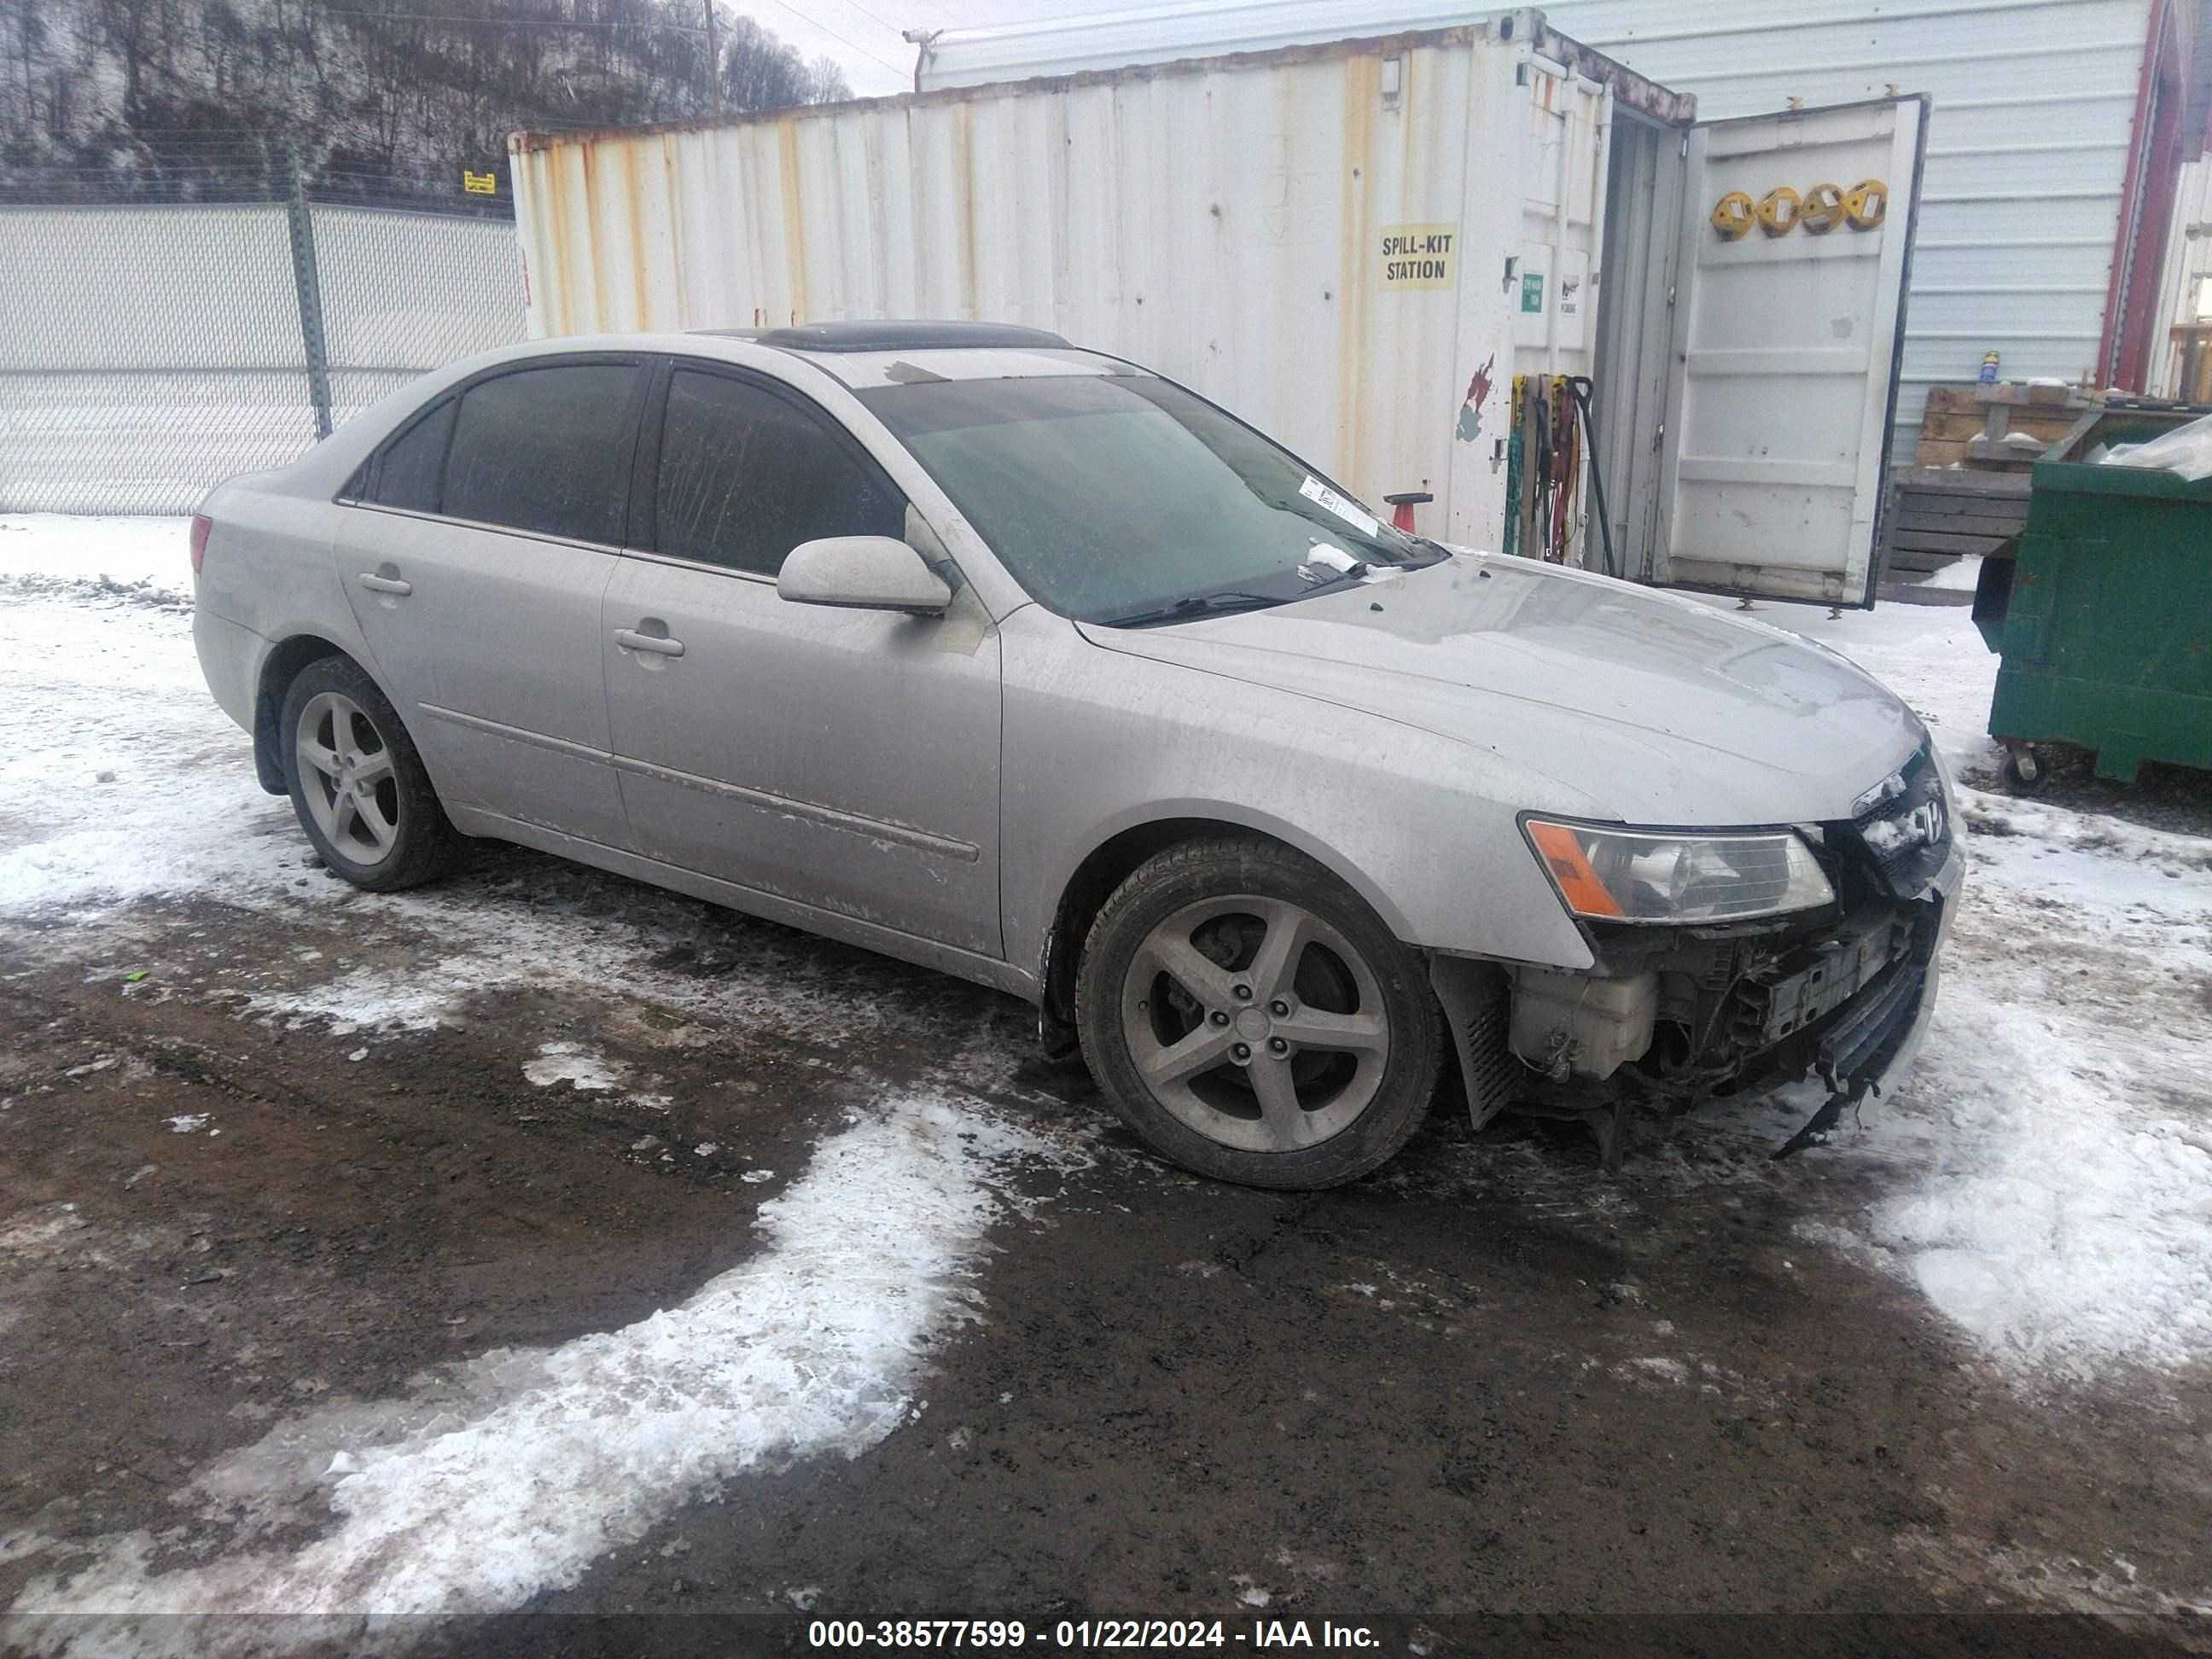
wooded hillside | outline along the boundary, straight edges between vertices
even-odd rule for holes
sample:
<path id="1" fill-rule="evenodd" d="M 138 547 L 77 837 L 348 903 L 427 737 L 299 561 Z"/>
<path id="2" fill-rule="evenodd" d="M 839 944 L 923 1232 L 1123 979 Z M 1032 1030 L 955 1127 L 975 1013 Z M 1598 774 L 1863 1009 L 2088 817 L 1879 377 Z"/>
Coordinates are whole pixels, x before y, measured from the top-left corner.
<path id="1" fill-rule="evenodd" d="M 463 171 L 499 175 L 495 203 L 507 200 L 505 143 L 509 130 L 672 121 L 709 112 L 718 91 L 709 70 L 708 0 L 19 0 L 0 9 L 0 198 L 20 200 L 213 199 L 262 194 L 289 179 L 295 161 L 321 194 L 464 202 Z M 842 73 L 827 58 L 811 64 L 750 18 L 720 10 L 713 21 L 722 108 L 754 110 L 850 96 Z"/>

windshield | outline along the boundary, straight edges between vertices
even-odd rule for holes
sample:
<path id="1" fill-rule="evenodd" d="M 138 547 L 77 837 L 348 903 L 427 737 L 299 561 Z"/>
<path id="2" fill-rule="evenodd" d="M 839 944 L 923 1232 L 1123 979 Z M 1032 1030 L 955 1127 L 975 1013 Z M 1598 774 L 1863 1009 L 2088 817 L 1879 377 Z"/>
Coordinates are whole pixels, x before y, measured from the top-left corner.
<path id="1" fill-rule="evenodd" d="M 1269 441 L 1189 392 L 1155 377 L 1048 377 L 915 383 L 868 390 L 861 398 L 919 460 L 1030 595 L 1057 613 L 1096 623 L 1151 623 L 1211 608 L 1281 604 L 1378 568 L 1423 565 L 1445 556 L 1442 549 L 1384 526 Z"/>

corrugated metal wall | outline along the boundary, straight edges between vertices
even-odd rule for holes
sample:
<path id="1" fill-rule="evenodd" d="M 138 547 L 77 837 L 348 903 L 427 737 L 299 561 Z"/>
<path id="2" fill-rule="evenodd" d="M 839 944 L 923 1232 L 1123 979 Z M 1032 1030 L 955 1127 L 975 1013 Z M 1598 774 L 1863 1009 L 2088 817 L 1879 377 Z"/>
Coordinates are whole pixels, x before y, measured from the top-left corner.
<path id="1" fill-rule="evenodd" d="M 1394 56 L 1403 82 L 1386 92 L 1382 54 L 1316 51 L 1244 69 L 1134 70 L 1021 94 L 992 92 L 863 104 L 667 131 L 519 138 L 514 166 L 536 332 L 551 334 L 750 325 L 862 316 L 976 317 L 1044 326 L 1147 363 L 1222 400 L 1368 495 L 1427 487 L 1464 539 L 1494 540 L 1502 487 L 1462 411 L 1473 375 L 1495 386 L 1511 355 L 1511 316 L 1500 277 L 1523 232 L 1521 151 L 1528 140 L 1530 90 L 1516 83 L 1516 50 L 1462 30 Z M 1384 239 L 1393 229 L 1452 236 L 1449 275 L 1432 281 L 1388 281 Z M 1547 98 L 1587 112 L 1590 94 L 1537 76 Z"/>
<path id="2" fill-rule="evenodd" d="M 1934 97 L 1894 453 L 1909 457 L 1928 385 L 1975 379 L 1984 350 L 1998 349 L 2008 377 L 2083 379 L 2094 372 L 2152 0 L 1899 0 L 1878 7 L 1842 0 L 1553 0 L 1542 9 L 1553 26 L 1666 86 L 1696 94 L 1702 119 L 1774 112 L 1795 96 L 1814 105 L 1923 91 Z M 945 36 L 924 84 L 964 84 L 1114 63 L 1454 23 L 1475 14 L 1431 0 L 1237 0 L 1068 24 L 1036 24 Z"/>
<path id="3" fill-rule="evenodd" d="M 1974 380 L 1984 350 L 1999 350 L 2006 378 L 2092 378 L 2096 366 L 2151 0 L 1911 0 L 1883 9 L 1819 0 L 1554 0 L 1546 12 L 1559 27 L 1661 82 L 1698 94 L 1701 119 L 1774 111 L 1796 96 L 1812 105 L 1921 91 L 1934 98 L 1912 274 L 1894 456 L 1910 457 L 1928 385 Z"/>

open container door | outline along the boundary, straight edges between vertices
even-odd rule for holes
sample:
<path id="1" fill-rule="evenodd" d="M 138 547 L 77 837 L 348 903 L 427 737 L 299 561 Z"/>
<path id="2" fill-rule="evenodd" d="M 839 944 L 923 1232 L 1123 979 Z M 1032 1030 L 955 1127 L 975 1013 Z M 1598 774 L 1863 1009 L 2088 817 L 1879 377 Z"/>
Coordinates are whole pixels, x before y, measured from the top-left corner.
<path id="1" fill-rule="evenodd" d="M 1661 584 L 1734 594 L 1869 608 L 1904 331 L 1905 296 L 1919 189 L 1927 99 L 1906 97 L 1698 125 L 1686 133 L 1680 298 L 1674 308 L 1673 355 L 1653 578 Z"/>

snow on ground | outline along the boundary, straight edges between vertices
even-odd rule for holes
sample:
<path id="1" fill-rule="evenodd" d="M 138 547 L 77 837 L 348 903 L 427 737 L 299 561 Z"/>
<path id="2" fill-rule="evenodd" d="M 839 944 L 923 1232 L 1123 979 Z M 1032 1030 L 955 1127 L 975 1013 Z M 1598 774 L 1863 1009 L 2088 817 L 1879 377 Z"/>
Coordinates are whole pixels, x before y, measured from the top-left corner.
<path id="1" fill-rule="evenodd" d="M 625 1069 L 591 1046 L 567 1041 L 550 1041 L 540 1045 L 537 1057 L 523 1065 L 525 1078 L 539 1087 L 548 1087 L 566 1081 L 577 1091 L 608 1091 L 617 1087 Z"/>
<path id="2" fill-rule="evenodd" d="M 40 514 L 0 518 L 0 590 L 15 592 L 70 591 L 88 595 L 115 597 L 119 592 L 189 600 L 191 590 L 187 519 Z"/>
<path id="3" fill-rule="evenodd" d="M 235 1613 L 369 1614 L 491 1613 L 577 1581 L 592 1561 L 738 1473 L 807 1455 L 857 1456 L 922 1409 L 913 1393 L 932 1341 L 975 1313 L 979 1300 L 969 1284 L 990 1226 L 1010 1205 L 995 1183 L 1006 1168 L 1049 1150 L 958 1101 L 924 1097 L 892 1101 L 820 1145 L 803 1177 L 759 1210 L 765 1249 L 680 1304 L 628 1327 L 538 1352 L 494 1351 L 426 1383 L 407 1400 L 324 1406 L 203 1470 L 185 1495 L 205 1521 L 237 1525 L 240 1543 L 208 1565 L 155 1570 L 160 1541 L 141 1531 L 99 1541 L 86 1561 L 74 1545 L 45 1544 L 64 1560 L 15 1601 L 15 1614 Z M 252 1547 L 326 1507 L 337 1524 L 303 1548 Z M 177 1633 L 155 1622 L 136 1632 L 99 1632 L 103 1652 L 155 1650 Z M 48 1626 L 18 1621 L 10 1635 L 56 1652 L 87 1632 L 64 1618 Z M 258 1648 L 270 1632 L 229 1623 L 190 1634 Z M 327 1643 L 328 1627 L 300 1632 Z"/>
<path id="4" fill-rule="evenodd" d="M 428 1029 L 484 991 L 553 979 L 602 988 L 635 972 L 641 927 L 580 921 L 556 899 L 472 905 L 435 894 L 364 896 L 320 874 L 286 799 L 264 793 L 254 777 L 250 739 L 212 704 L 198 667 L 186 615 L 98 585 L 88 573 L 149 571 L 172 544 L 189 593 L 182 520 L 0 518 L 0 918 L 40 913 L 89 923 L 140 899 L 214 894 L 235 905 L 345 910 L 364 931 L 390 921 L 431 927 L 451 951 L 435 960 L 333 962 L 329 981 L 257 1001 L 252 1012 L 297 1023 L 327 1017 L 336 1031 Z M 756 972 L 667 986 L 667 998 L 716 1019 L 747 1019 L 779 1031 L 820 1034 L 825 1014 L 850 1027 L 882 1018 L 801 951 L 763 938 Z M 98 526 L 128 526 L 114 557 Z"/>
<path id="5" fill-rule="evenodd" d="M 1916 585 L 1928 589 L 1972 593 L 1976 590 L 1983 562 L 1980 556 L 1967 556 L 1940 568 L 1923 582 Z"/>
<path id="6" fill-rule="evenodd" d="M 902 1420 L 924 1342 L 975 1311 L 966 1275 L 990 1225 L 1011 1207 L 1000 1183 L 1018 1169 L 1079 1163 L 1083 1154 L 1006 1127 L 966 1085 L 1006 1089 L 1011 1060 L 964 1041 L 948 1054 L 936 1085 L 866 1107 L 761 1213 L 763 1238 L 732 1246 L 747 1258 L 673 1310 L 540 1354 L 489 1353 L 402 1401 L 361 1402 L 285 1424 L 194 1483 L 202 1516 L 241 1528 L 240 1547 L 203 1568 L 157 1571 L 155 1540 L 131 1534 L 67 1556 L 15 1608 L 373 1610 L 502 1607 L 575 1576 L 598 1554 L 727 1476 L 768 1462 L 862 1449 Z M 346 923 L 349 951 L 299 952 L 331 974 L 319 987 L 248 1000 L 241 1013 L 295 1024 L 325 1018 L 333 1035 L 419 1029 L 455 1016 L 471 995 L 507 988 L 630 986 L 694 1017 L 824 1040 L 861 1036 L 896 1014 L 851 993 L 848 975 L 769 932 L 713 978 L 640 972 L 697 908 L 640 891 L 628 915 L 580 914 L 577 898 L 504 890 L 362 896 L 318 873 L 286 802 L 258 787 L 248 740 L 209 701 L 191 645 L 187 603 L 145 587 L 165 543 L 182 563 L 183 526 L 131 524 L 117 551 L 97 524 L 0 519 L 0 922 L 65 918 L 79 926 L 40 935 L 50 954 L 114 940 L 136 899 L 196 896 Z M 615 1067 L 588 1043 L 547 1037 L 524 1068 L 533 1082 L 597 1090 L 617 1084 Z M 337 1528 L 296 1554 L 261 1547 L 276 1526 L 335 1515 Z M 0 1540 L 0 1556 L 45 1549 L 43 1539 Z M 137 1650 L 156 1650 L 176 1632 L 148 1626 Z"/>
<path id="7" fill-rule="evenodd" d="M 2212 842 L 1962 787 L 1970 867 L 1966 901 L 1948 945 L 1939 1007 L 1914 1075 L 1893 1100 L 1868 1108 L 1859 1151 L 1895 1164 L 1899 1189 L 1846 1229 L 1812 1223 L 1814 1235 L 1845 1244 L 1913 1280 L 1934 1306 L 2021 1376 L 2087 1379 L 2120 1365 L 2175 1366 L 2212 1356 Z M 1760 603 L 1753 615 L 1838 649 L 1881 679 L 1923 714 L 1954 769 L 1996 763 L 1985 722 L 1997 668 L 1965 608 L 1890 605 L 1831 619 L 1825 608 Z"/>
<path id="8" fill-rule="evenodd" d="M 489 1354 L 412 1397 L 294 1421 L 195 1486 L 197 1497 L 244 1524 L 252 1553 L 170 1572 L 153 1569 L 145 1538 L 112 1540 L 66 1588 L 46 1580 L 41 1607 L 511 1607 L 731 1472 L 812 1451 L 858 1451 L 901 1420 L 922 1335 L 966 1316 L 969 1273 L 1014 1164 L 1036 1157 L 960 1085 L 980 1070 L 1001 1079 L 1006 1056 L 951 1055 L 942 1087 L 864 1111 L 766 1215 L 767 1247 L 670 1313 L 536 1355 Z M 2101 1380 L 2118 1368 L 2199 1364 L 2212 1352 L 2212 843 L 1966 790 L 1972 883 L 1950 945 L 1943 997 L 1917 1076 L 1829 1152 L 1881 1172 L 1881 1195 L 1857 1213 L 1806 1215 L 1806 1234 L 1910 1280 L 1943 1317 L 2023 1377 Z M 594 988 L 621 983 L 695 910 L 639 892 L 618 917 L 514 888 L 369 897 L 317 874 L 285 803 L 258 790 L 247 742 L 205 696 L 184 613 L 182 523 L 0 519 L 0 922 L 59 916 L 126 929 L 133 899 L 190 894 L 346 923 L 325 983 L 241 1012 L 371 1033 L 444 1019 L 475 993 L 556 980 Z M 1993 759 L 1982 728 L 1996 667 L 1963 609 L 1890 605 L 1831 620 L 1821 608 L 1762 605 L 1756 614 L 1852 655 L 1923 713 L 1954 765 Z M 655 977 L 653 997 L 692 1018 L 863 1040 L 880 1014 L 807 950 L 764 932 L 726 975 Z M 597 1087 L 592 1049 L 549 1035 L 528 1065 L 533 1082 Z M 266 1529 L 325 1504 L 337 1528 L 292 1554 L 269 1544 Z M 98 933 L 47 933 L 53 951 Z"/>

